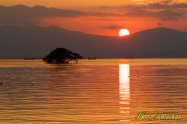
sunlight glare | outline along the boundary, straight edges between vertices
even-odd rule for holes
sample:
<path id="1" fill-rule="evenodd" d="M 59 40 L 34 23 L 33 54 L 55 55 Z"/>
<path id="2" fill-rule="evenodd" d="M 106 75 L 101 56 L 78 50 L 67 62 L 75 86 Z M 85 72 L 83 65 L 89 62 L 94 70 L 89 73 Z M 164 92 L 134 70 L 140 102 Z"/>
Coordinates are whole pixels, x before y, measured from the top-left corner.
<path id="1" fill-rule="evenodd" d="M 119 67 L 119 86 L 120 102 L 120 113 L 129 113 L 130 96 L 130 92 L 129 92 L 130 90 L 129 81 L 130 83 L 129 78 L 130 75 L 129 70 L 129 64 L 120 64 Z"/>

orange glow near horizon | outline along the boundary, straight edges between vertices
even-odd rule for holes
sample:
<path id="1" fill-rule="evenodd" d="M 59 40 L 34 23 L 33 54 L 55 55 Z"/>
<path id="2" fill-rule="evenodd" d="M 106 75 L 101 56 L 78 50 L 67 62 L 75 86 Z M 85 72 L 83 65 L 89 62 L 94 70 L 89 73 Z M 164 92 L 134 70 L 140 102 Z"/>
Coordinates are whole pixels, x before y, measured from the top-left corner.
<path id="1" fill-rule="evenodd" d="M 121 20 L 117 18 L 119 17 L 114 18 L 110 17 L 110 20 L 102 19 L 104 18 L 90 17 L 79 17 L 75 18 L 49 18 L 43 19 L 40 21 L 40 25 L 47 26 L 55 26 L 67 29 L 67 30 L 78 31 L 85 33 L 99 35 L 103 35 L 119 37 L 119 29 L 111 30 L 104 29 L 102 28 L 113 24 L 123 26 L 130 30 L 130 33 L 133 34 L 140 31 L 153 28 L 157 28 L 159 27 L 157 24 L 158 20 L 150 18 L 144 19 L 146 18 L 138 19 L 138 20 L 135 18 L 127 18 L 126 20 L 122 19 L 124 21 L 119 21 Z M 177 22 L 173 21 L 167 21 L 163 22 L 163 25 L 164 27 L 173 28 L 177 30 L 181 30 L 181 28 L 184 28 L 183 31 L 187 31 L 184 29 L 187 29 L 187 25 L 183 25 L 186 23 L 185 20 L 178 20 L 178 24 L 176 26 L 175 23 Z"/>
<path id="2" fill-rule="evenodd" d="M 131 34 L 135 33 L 139 31 L 151 28 L 156 28 L 157 26 L 156 24 L 157 20 L 150 20 L 152 21 L 142 19 L 136 20 L 136 18 L 126 18 L 128 19 L 123 21 L 117 20 L 116 22 L 117 17 L 115 18 L 110 17 L 110 20 L 106 20 L 101 18 L 93 17 L 79 17 L 75 18 L 48 18 L 41 20 L 39 24 L 45 26 L 56 26 L 67 29 L 67 30 L 78 31 L 90 34 L 101 35 L 105 35 L 119 37 L 119 29 L 111 30 L 104 29 L 102 28 L 109 25 L 113 25 L 114 23 L 117 25 L 123 26 L 129 29 Z M 155 21 L 155 22 L 153 25 L 152 23 Z M 80 26 L 81 24 L 81 28 Z"/>

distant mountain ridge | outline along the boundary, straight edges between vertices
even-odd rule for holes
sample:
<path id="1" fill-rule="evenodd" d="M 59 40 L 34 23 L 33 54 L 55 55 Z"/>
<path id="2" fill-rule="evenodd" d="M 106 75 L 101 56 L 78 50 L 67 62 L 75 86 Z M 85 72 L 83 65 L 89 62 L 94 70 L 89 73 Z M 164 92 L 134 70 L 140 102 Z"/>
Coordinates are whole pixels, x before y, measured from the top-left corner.
<path id="1" fill-rule="evenodd" d="M 52 50 L 59 47 L 63 47 L 76 52 L 85 57 L 92 57 L 111 58 L 134 57 L 132 58 L 162 57 L 166 58 L 170 57 L 174 58 L 179 57 L 187 57 L 187 33 L 178 31 L 171 29 L 165 28 L 161 28 L 151 29 L 135 33 L 127 37 L 122 38 L 109 36 L 100 36 L 83 33 L 75 31 L 69 31 L 61 28 L 53 27 L 42 27 L 30 25 L 24 26 L 7 26 L 0 26 L 0 58 L 13 58 L 36 57 L 44 57 Z"/>

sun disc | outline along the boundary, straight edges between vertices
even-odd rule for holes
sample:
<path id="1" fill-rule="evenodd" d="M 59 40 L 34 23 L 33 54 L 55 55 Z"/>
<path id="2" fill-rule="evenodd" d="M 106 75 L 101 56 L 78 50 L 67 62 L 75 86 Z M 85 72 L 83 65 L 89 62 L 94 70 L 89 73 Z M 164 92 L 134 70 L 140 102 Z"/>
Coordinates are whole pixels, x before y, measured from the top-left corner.
<path id="1" fill-rule="evenodd" d="M 119 36 L 121 37 L 130 35 L 130 33 L 128 29 L 121 29 L 119 32 Z"/>

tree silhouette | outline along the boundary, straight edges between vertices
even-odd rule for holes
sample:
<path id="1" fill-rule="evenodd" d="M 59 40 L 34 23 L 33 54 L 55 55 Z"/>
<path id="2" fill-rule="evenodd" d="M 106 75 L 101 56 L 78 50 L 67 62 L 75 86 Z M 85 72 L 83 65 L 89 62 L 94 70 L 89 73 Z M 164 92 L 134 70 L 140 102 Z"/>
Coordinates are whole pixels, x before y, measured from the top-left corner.
<path id="1" fill-rule="evenodd" d="M 77 64 L 78 60 L 79 59 L 83 58 L 77 53 L 75 53 L 64 48 L 56 48 L 56 49 L 52 51 L 49 55 L 46 56 L 43 60 L 48 63 L 69 63 L 69 61 L 74 60 L 75 60 Z"/>

